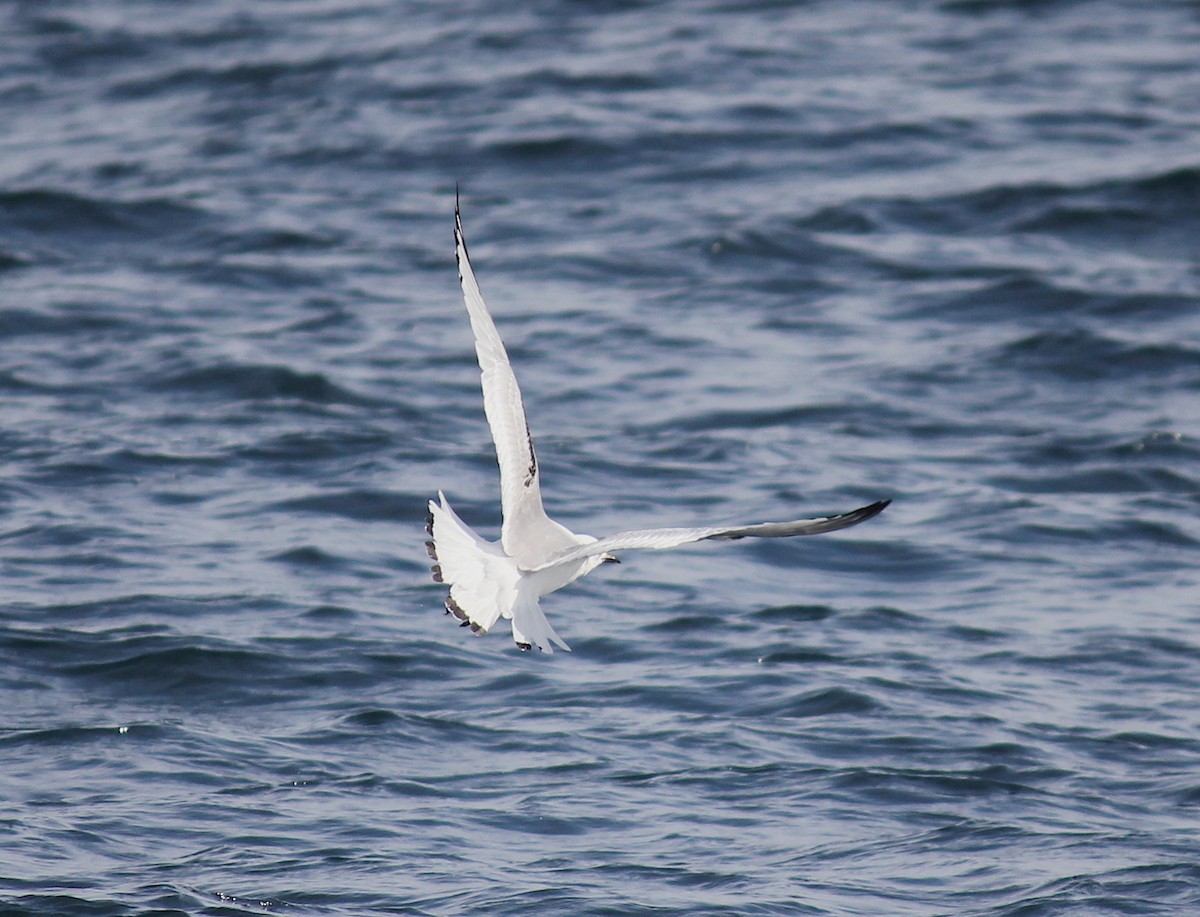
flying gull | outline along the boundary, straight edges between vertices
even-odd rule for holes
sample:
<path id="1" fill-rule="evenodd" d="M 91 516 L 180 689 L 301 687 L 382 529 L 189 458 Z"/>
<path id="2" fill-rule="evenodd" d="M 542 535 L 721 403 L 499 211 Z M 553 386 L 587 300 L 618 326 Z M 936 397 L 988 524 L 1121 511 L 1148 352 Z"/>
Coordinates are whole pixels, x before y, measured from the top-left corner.
<path id="1" fill-rule="evenodd" d="M 461 283 L 481 371 L 485 413 L 495 445 L 500 472 L 503 521 L 500 541 L 492 543 L 480 537 L 458 517 L 440 490 L 437 502 L 430 500 L 427 530 L 432 539 L 426 543 L 435 582 L 450 584 L 444 608 L 477 635 L 484 635 L 502 618 L 511 620 L 513 639 L 522 650 L 539 649 L 552 654 L 554 645 L 571 650 L 543 615 L 538 599 L 563 587 L 606 562 L 619 562 L 615 552 L 631 549 L 667 549 L 702 540 L 733 540 L 748 537 L 774 538 L 825 533 L 855 525 L 879 514 L 891 501 L 882 500 L 846 513 L 787 522 L 628 531 L 598 539 L 573 532 L 546 516 L 540 490 L 539 469 L 518 386 L 504 346 L 483 299 L 469 259 L 456 195 L 455 224 L 456 254 Z"/>

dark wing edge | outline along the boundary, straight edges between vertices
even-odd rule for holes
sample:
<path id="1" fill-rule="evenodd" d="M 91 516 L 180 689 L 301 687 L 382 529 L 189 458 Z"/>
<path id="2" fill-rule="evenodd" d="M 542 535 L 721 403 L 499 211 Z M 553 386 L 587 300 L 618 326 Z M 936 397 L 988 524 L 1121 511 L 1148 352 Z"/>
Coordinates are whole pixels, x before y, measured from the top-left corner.
<path id="1" fill-rule="evenodd" d="M 860 523 L 870 519 L 882 512 L 892 502 L 888 498 L 843 514 L 791 522 L 758 524 L 728 529 L 705 537 L 710 540 L 733 540 L 749 537 L 769 538 L 819 534 L 840 530 Z"/>

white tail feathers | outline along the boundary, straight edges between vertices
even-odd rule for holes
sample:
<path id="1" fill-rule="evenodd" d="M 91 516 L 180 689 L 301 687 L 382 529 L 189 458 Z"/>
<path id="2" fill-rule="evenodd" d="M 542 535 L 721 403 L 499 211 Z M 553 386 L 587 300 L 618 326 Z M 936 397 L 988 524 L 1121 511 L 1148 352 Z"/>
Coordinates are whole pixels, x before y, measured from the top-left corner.
<path id="1" fill-rule="evenodd" d="M 512 611 L 512 624 L 514 640 L 522 647 L 528 649 L 530 645 L 536 645 L 539 649 L 548 653 L 553 653 L 553 643 L 570 653 L 571 648 L 555 631 L 542 612 L 536 596 L 526 590 L 520 589 Z"/>

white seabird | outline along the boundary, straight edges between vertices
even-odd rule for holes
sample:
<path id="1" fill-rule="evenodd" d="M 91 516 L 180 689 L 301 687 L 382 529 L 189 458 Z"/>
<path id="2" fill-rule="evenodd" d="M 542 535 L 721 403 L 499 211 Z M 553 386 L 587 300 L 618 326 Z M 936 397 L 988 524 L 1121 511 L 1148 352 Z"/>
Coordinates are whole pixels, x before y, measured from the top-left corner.
<path id="1" fill-rule="evenodd" d="M 433 540 L 426 542 L 435 581 L 451 585 L 444 607 L 477 635 L 486 634 L 500 618 L 511 619 L 513 640 L 524 651 L 536 647 L 552 654 L 554 645 L 570 650 L 543 615 L 538 599 L 563 587 L 606 562 L 619 562 L 613 552 L 631 549 L 665 549 L 703 540 L 729 540 L 747 537 L 785 537 L 826 533 L 854 525 L 878 515 L 891 501 L 882 500 L 844 514 L 785 522 L 630 531 L 600 538 L 574 533 L 545 515 L 540 490 L 539 469 L 518 386 L 504 346 L 483 299 L 469 260 L 456 194 L 455 225 L 456 254 L 461 283 L 481 371 L 485 413 L 495 445 L 500 472 L 503 521 L 500 541 L 490 543 L 475 533 L 455 513 L 440 490 L 437 502 L 430 500 L 427 530 Z"/>

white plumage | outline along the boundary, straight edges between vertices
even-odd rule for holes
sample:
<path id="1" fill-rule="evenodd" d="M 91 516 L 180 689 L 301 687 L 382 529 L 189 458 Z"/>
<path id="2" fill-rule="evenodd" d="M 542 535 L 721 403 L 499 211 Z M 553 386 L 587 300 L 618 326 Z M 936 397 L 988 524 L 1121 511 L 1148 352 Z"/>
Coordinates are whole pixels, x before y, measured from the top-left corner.
<path id="1" fill-rule="evenodd" d="M 486 634 L 500 618 L 511 619 L 514 642 L 525 651 L 534 646 L 551 653 L 554 645 L 570 650 L 543 615 L 538 600 L 606 562 L 616 562 L 615 550 L 666 549 L 697 541 L 759 537 L 788 537 L 833 531 L 851 526 L 877 515 L 891 502 L 886 499 L 844 514 L 788 522 L 735 526 L 660 529 L 625 532 L 600 539 L 573 533 L 546 515 L 541 497 L 538 465 L 518 386 L 504 346 L 483 299 L 469 259 L 456 198 L 455 221 L 456 254 L 463 293 L 472 329 L 480 368 L 485 412 L 495 445 L 500 472 L 503 522 L 500 542 L 483 540 L 458 517 L 441 492 L 429 505 L 427 550 L 433 561 L 433 579 L 451 585 L 445 608 L 476 634 Z"/>

